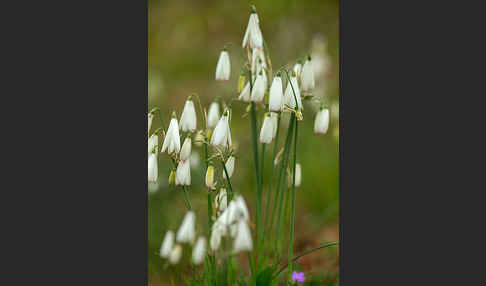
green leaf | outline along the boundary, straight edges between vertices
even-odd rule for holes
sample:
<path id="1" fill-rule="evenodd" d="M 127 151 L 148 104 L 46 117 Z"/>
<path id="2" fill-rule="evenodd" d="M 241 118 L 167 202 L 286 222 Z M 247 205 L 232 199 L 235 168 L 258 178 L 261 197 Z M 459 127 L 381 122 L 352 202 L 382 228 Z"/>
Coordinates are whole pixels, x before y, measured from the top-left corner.
<path id="1" fill-rule="evenodd" d="M 273 267 L 269 266 L 268 266 L 262 270 L 262 271 L 258 273 L 256 280 L 256 285 L 261 286 L 269 286 L 271 285 L 272 279 Z"/>

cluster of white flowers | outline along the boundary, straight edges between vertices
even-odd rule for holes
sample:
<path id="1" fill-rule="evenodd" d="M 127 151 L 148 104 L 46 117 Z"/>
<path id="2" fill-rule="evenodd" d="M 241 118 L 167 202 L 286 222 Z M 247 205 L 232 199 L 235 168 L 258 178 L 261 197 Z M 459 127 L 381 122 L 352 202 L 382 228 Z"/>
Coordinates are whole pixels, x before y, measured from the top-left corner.
<path id="1" fill-rule="evenodd" d="M 195 215 L 193 211 L 186 212 L 186 214 L 176 236 L 175 236 L 173 231 L 169 230 L 167 231 L 162 243 L 160 250 L 160 257 L 168 259 L 170 264 L 176 264 L 181 260 L 183 250 L 181 244 L 185 243 L 189 245 L 193 245 L 196 236 L 195 227 Z M 197 241 L 193 249 L 192 256 L 192 261 L 196 266 L 203 262 L 206 251 L 206 239 L 204 236 L 200 236 Z"/>
<path id="2" fill-rule="evenodd" d="M 251 251 L 253 248 L 253 242 L 250 230 L 248 225 L 249 217 L 249 212 L 243 197 L 239 196 L 230 202 L 226 208 L 227 200 L 226 190 L 222 191 L 216 198 L 215 204 L 220 211 L 222 212 L 212 226 L 210 241 L 210 246 L 211 250 L 215 251 L 219 249 L 221 242 L 221 238 L 228 235 L 234 239 L 233 244 L 233 250 L 235 253 L 243 251 Z"/>

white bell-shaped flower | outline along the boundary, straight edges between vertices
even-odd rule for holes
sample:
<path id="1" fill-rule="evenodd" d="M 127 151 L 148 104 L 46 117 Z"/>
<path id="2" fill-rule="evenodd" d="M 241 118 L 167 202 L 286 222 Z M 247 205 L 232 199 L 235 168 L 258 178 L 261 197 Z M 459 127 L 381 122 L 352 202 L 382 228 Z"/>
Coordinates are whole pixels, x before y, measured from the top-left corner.
<path id="1" fill-rule="evenodd" d="M 180 145 L 180 141 L 179 128 L 177 120 L 175 117 L 175 113 L 173 113 L 173 117 L 170 122 L 169 127 L 165 136 L 161 152 L 163 153 L 167 150 L 168 154 L 179 153 L 180 151 L 181 146 Z"/>
<path id="2" fill-rule="evenodd" d="M 251 71 L 253 75 L 254 75 L 263 68 L 265 68 L 266 70 L 267 64 L 266 66 L 265 56 L 263 50 L 263 49 L 256 48 L 252 50 L 252 58 Z"/>
<path id="3" fill-rule="evenodd" d="M 240 219 L 237 224 L 236 235 L 233 245 L 233 248 L 234 252 L 249 251 L 251 251 L 253 247 L 253 243 L 251 233 L 248 225 L 246 221 L 242 219 Z"/>
<path id="4" fill-rule="evenodd" d="M 156 149 L 158 145 L 158 138 L 157 134 L 152 134 L 148 140 L 148 154 L 153 153 L 157 153 L 157 149 Z"/>
<path id="5" fill-rule="evenodd" d="M 262 33 L 259 26 L 259 19 L 253 6 L 252 8 L 247 28 L 246 29 L 242 44 L 243 49 L 244 48 L 249 44 L 251 49 L 256 48 L 263 48 L 263 40 Z"/>
<path id="6" fill-rule="evenodd" d="M 219 212 L 226 210 L 227 206 L 227 192 L 225 188 L 221 188 L 215 198 L 214 203 L 215 207 L 218 211 Z"/>
<path id="7" fill-rule="evenodd" d="M 302 178 L 302 175 L 301 166 L 298 162 L 295 167 L 295 185 L 296 187 L 300 187 Z"/>
<path id="8" fill-rule="evenodd" d="M 273 80 L 272 85 L 270 89 L 269 102 L 269 107 L 270 111 L 277 112 L 281 111 L 282 110 L 283 100 L 283 93 L 282 82 L 281 77 L 279 72 Z"/>
<path id="9" fill-rule="evenodd" d="M 226 46 L 221 53 L 217 64 L 216 71 L 216 80 L 229 80 L 231 68 L 229 55 L 227 51 Z"/>
<path id="10" fill-rule="evenodd" d="M 329 111 L 327 108 L 321 107 L 319 112 L 317 113 L 314 124 L 314 133 L 317 134 L 322 134 L 320 135 L 326 134 L 329 126 Z"/>
<path id="11" fill-rule="evenodd" d="M 302 90 L 307 92 L 312 90 L 315 87 L 314 70 L 311 60 L 311 56 L 308 56 L 308 58 L 304 64 L 302 68 L 301 78 L 301 82 L 302 86 L 301 85 Z"/>
<path id="12" fill-rule="evenodd" d="M 227 160 L 225 164 L 226 171 L 227 171 L 230 178 L 231 178 L 232 175 L 234 170 L 235 164 L 235 158 L 232 154 Z M 226 174 L 223 169 L 223 176 L 226 180 Z"/>
<path id="13" fill-rule="evenodd" d="M 180 152 L 180 159 L 182 160 L 186 160 L 190 158 L 191 156 L 191 148 L 192 150 L 191 142 L 192 144 L 191 137 L 189 136 L 185 139 Z"/>
<path id="14" fill-rule="evenodd" d="M 296 72 L 292 72 L 290 79 L 287 84 L 287 88 L 286 88 L 284 97 L 285 99 L 285 104 L 289 106 L 290 108 L 300 110 L 302 109 L 302 103 L 300 91 L 297 79 L 295 73 Z M 297 99 L 297 102 L 298 108 L 296 107 L 296 103 L 295 99 Z M 294 91 L 295 93 L 295 98 L 294 95 Z"/>
<path id="15" fill-rule="evenodd" d="M 266 113 L 265 116 L 262 126 L 260 134 L 260 142 L 265 144 L 269 144 L 272 142 L 274 135 L 274 130 L 275 128 L 274 123 L 271 117 L 270 113 Z"/>
<path id="16" fill-rule="evenodd" d="M 192 257 L 192 262 L 196 265 L 198 265 L 202 263 L 204 259 L 206 252 L 206 238 L 202 236 L 200 236 L 197 241 L 193 250 Z"/>
<path id="17" fill-rule="evenodd" d="M 148 134 L 150 134 L 150 130 L 152 125 L 153 117 L 154 117 L 153 113 L 149 113 L 148 116 Z"/>
<path id="18" fill-rule="evenodd" d="M 213 134 L 212 133 L 210 144 L 216 146 L 221 146 L 225 148 L 231 147 L 232 143 L 231 138 L 231 134 L 229 124 L 229 112 L 226 110 L 214 129 Z"/>
<path id="19" fill-rule="evenodd" d="M 265 88 L 264 84 L 263 75 L 262 71 L 260 71 L 256 78 L 251 94 L 251 96 L 250 100 L 257 103 L 262 102 L 263 98 L 264 98 Z"/>
<path id="20" fill-rule="evenodd" d="M 217 224 L 213 224 L 210 240 L 210 246 L 211 250 L 215 251 L 219 249 L 221 243 L 221 239 L 223 235 L 223 228 L 218 226 L 214 227 Z"/>
<path id="21" fill-rule="evenodd" d="M 191 184 L 190 162 L 190 158 L 186 160 L 180 160 L 176 170 L 175 184 L 178 185 L 187 185 L 187 186 Z"/>
<path id="22" fill-rule="evenodd" d="M 174 243 L 174 237 L 175 239 L 174 232 L 170 230 L 166 232 L 166 234 L 162 243 L 160 251 L 160 256 L 163 258 L 167 258 L 169 257 L 173 247 Z"/>
<path id="23" fill-rule="evenodd" d="M 177 237 L 176 238 L 177 242 L 183 243 L 187 243 L 191 244 L 194 242 L 195 238 L 195 213 L 192 211 L 188 211 L 185 216 L 181 225 L 177 233 Z"/>
<path id="24" fill-rule="evenodd" d="M 148 182 L 156 183 L 158 178 L 158 168 L 157 163 L 158 165 L 157 159 L 157 155 L 154 153 L 150 153 L 148 156 Z"/>
<path id="25" fill-rule="evenodd" d="M 300 79 L 302 70 L 302 63 L 300 59 L 294 66 L 293 69 L 294 73 L 295 72 L 297 79 Z"/>
<path id="26" fill-rule="evenodd" d="M 178 263 L 180 260 L 182 256 L 182 246 L 178 244 L 176 245 L 175 245 L 171 252 L 169 256 L 169 263 L 174 265 Z"/>
<path id="27" fill-rule="evenodd" d="M 191 95 L 186 102 L 180 119 L 180 129 L 185 132 L 194 132 L 196 129 L 197 122 L 196 117 L 196 113 L 194 104 L 192 99 L 192 95 Z"/>
<path id="28" fill-rule="evenodd" d="M 250 102 L 250 86 L 249 82 L 247 82 L 239 96 L 238 99 L 239 100 L 246 102 Z"/>
<path id="29" fill-rule="evenodd" d="M 278 118 L 279 114 L 274 112 L 271 112 L 271 119 L 273 127 L 272 140 L 275 138 L 278 127 Z"/>
<path id="30" fill-rule="evenodd" d="M 220 118 L 220 112 L 219 103 L 215 101 L 211 103 L 208 114 L 207 125 L 208 128 L 214 128 L 218 122 Z"/>

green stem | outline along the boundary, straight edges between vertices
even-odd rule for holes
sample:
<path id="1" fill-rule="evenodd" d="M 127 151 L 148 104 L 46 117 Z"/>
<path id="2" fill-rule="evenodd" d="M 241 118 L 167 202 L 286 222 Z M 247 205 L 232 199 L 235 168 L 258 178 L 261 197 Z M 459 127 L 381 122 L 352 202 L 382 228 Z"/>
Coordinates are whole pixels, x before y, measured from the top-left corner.
<path id="1" fill-rule="evenodd" d="M 191 204 L 189 200 L 189 196 L 188 193 L 187 188 L 184 184 L 183 186 L 183 190 L 185 195 L 185 199 L 186 205 L 189 211 L 190 209 L 191 211 L 192 207 Z"/>
<path id="2" fill-rule="evenodd" d="M 258 242 L 259 226 L 261 206 L 261 188 L 259 174 L 258 150 L 257 131 L 256 107 L 255 103 L 251 101 L 251 121 L 252 127 L 253 149 L 254 156 L 255 172 L 255 180 L 257 192 L 256 203 L 256 217 L 255 221 L 256 229 L 256 237 L 255 241 Z M 257 270 L 258 262 L 258 251 L 256 251 L 255 256 L 255 267 Z"/>
<path id="3" fill-rule="evenodd" d="M 261 192 L 263 188 L 264 164 L 265 158 L 265 156 L 266 144 L 262 144 L 261 166 L 260 173 L 260 180 Z M 259 247 L 257 253 L 261 253 L 261 252 L 263 249 L 263 243 L 265 239 L 263 235 L 262 236 L 262 231 L 264 231 L 264 224 L 259 230 L 260 232 L 258 237 L 259 237 L 258 245 L 257 246 Z M 260 208 L 262 208 L 263 203 L 262 201 L 260 204 Z M 260 211 L 260 215 L 263 215 L 262 211 L 264 210 L 262 209 Z M 262 196 L 263 198 L 263 194 L 261 194 Z"/>
<path id="4" fill-rule="evenodd" d="M 276 220 L 276 227 L 275 236 L 274 251 L 275 255 L 279 255 L 278 246 L 280 230 L 282 209 L 284 193 L 286 185 L 286 175 L 287 175 L 286 171 L 289 158 L 291 142 L 292 142 L 294 124 L 295 120 L 295 114 L 292 113 L 289 122 L 289 126 L 284 152 L 284 158 L 281 166 L 279 175 L 278 180 L 277 191 L 274 208 L 274 213 L 277 201 L 279 198 L 278 209 L 278 214 Z M 272 214 L 271 227 L 273 227 L 273 216 Z M 275 263 L 277 263 L 279 259 L 275 259 Z"/>
<path id="5" fill-rule="evenodd" d="M 277 129 L 274 144 L 274 146 L 271 164 L 269 185 L 267 193 L 267 202 L 265 214 L 264 226 L 263 233 L 263 237 L 266 237 L 266 232 L 268 225 L 268 219 L 270 215 L 271 195 L 272 186 L 274 169 L 275 164 L 274 163 L 278 148 L 279 129 L 280 125 L 280 114 L 278 114 Z M 265 244 L 268 239 L 265 239 L 263 245 L 263 249 L 265 249 Z"/>
<path id="6" fill-rule="evenodd" d="M 293 267 L 293 263 L 292 259 L 293 255 L 293 249 L 295 221 L 295 186 L 296 168 L 297 152 L 298 130 L 298 121 L 295 121 L 295 132 L 294 141 L 293 168 L 292 179 L 291 202 L 291 210 L 290 217 L 291 215 L 290 224 L 290 235 L 288 263 L 289 265 L 288 275 L 288 279 L 290 280 Z"/>
<path id="7" fill-rule="evenodd" d="M 296 261 L 300 258 L 313 252 L 321 249 L 326 248 L 330 246 L 336 245 L 339 243 L 337 242 L 331 242 L 309 250 L 301 254 L 294 257 L 291 262 L 295 262 Z M 285 264 L 282 268 L 281 267 L 275 275 L 275 277 L 278 277 L 282 271 L 286 269 L 287 268 L 289 264 Z"/>

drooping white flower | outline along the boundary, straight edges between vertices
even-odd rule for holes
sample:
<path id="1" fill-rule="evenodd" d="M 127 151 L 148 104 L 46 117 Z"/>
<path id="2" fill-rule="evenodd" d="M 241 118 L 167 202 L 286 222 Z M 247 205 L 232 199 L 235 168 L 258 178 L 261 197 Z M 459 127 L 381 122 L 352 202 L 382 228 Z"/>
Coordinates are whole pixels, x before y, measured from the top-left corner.
<path id="1" fill-rule="evenodd" d="M 148 154 L 152 153 L 156 153 L 157 151 L 156 149 L 158 145 L 158 138 L 157 134 L 152 134 L 148 140 Z"/>
<path id="2" fill-rule="evenodd" d="M 207 127 L 210 128 L 214 128 L 218 122 L 218 121 L 220 118 L 220 114 L 219 103 L 215 101 L 211 103 L 208 114 Z"/>
<path id="3" fill-rule="evenodd" d="M 252 58 L 251 71 L 253 75 L 258 74 L 256 73 L 262 70 L 262 68 L 267 68 L 266 64 L 265 57 L 263 50 L 264 49 L 256 48 L 252 50 Z"/>
<path id="4" fill-rule="evenodd" d="M 260 50 L 263 46 L 263 40 L 262 33 L 259 26 L 259 19 L 254 8 L 252 6 L 252 9 L 249 20 L 248 25 L 246 29 L 242 44 L 243 49 L 244 48 L 249 44 L 251 49 L 252 48 L 260 48 Z"/>
<path id="5" fill-rule="evenodd" d="M 234 170 L 235 164 L 235 158 L 232 154 L 227 160 L 225 164 L 226 171 L 227 171 L 230 178 L 231 178 L 232 175 Z M 226 174 L 223 169 L 223 176 L 226 180 Z"/>
<path id="6" fill-rule="evenodd" d="M 180 159 L 182 160 L 186 160 L 190 158 L 191 152 L 191 138 L 189 135 L 184 141 L 183 145 L 180 152 Z"/>
<path id="7" fill-rule="evenodd" d="M 311 61 L 311 57 L 309 55 L 308 58 L 304 64 L 301 75 L 302 91 L 309 91 L 313 89 L 314 89 L 315 85 L 314 74 L 314 69 Z"/>
<path id="8" fill-rule="evenodd" d="M 191 183 L 190 162 L 190 158 L 186 160 L 180 160 L 176 170 L 175 184 L 178 185 L 190 185 Z"/>
<path id="9" fill-rule="evenodd" d="M 202 236 L 200 236 L 197 241 L 193 250 L 192 257 L 192 262 L 196 265 L 198 265 L 202 263 L 204 259 L 206 252 L 206 238 Z"/>
<path id="10" fill-rule="evenodd" d="M 274 135 L 273 136 L 275 127 L 272 119 L 270 113 L 266 113 L 265 116 L 262 126 L 260 134 L 260 142 L 265 144 L 269 144 L 272 142 Z"/>
<path id="11" fill-rule="evenodd" d="M 295 186 L 298 187 L 301 185 L 301 181 L 302 175 L 301 166 L 298 162 L 295 167 Z"/>
<path id="12" fill-rule="evenodd" d="M 250 100 L 254 102 L 258 102 L 258 103 L 262 101 L 264 97 L 265 89 L 263 77 L 263 73 L 260 71 L 256 78 L 251 94 L 251 98 Z"/>
<path id="13" fill-rule="evenodd" d="M 293 72 L 290 78 L 290 81 L 288 81 L 287 86 L 284 97 L 285 99 L 285 104 L 286 104 L 293 109 L 301 110 L 302 108 L 302 103 L 300 91 L 297 79 L 294 72 Z M 297 101 L 298 108 L 296 108 L 296 104 L 295 98 L 298 100 Z M 295 97 L 294 99 L 294 91 L 295 93 Z"/>
<path id="14" fill-rule="evenodd" d="M 177 239 L 176 237 L 177 242 L 183 243 L 187 243 L 191 244 L 194 242 L 195 238 L 195 213 L 192 211 L 188 211 L 185 216 L 181 225 L 177 233 Z"/>
<path id="15" fill-rule="evenodd" d="M 177 120 L 175 117 L 175 113 L 174 113 L 169 125 L 169 127 L 165 136 L 162 148 L 162 153 L 166 151 L 167 149 L 168 154 L 176 153 L 180 152 L 180 143 L 179 128 Z"/>
<path id="16" fill-rule="evenodd" d="M 317 113 L 314 124 L 314 133 L 317 134 L 326 134 L 329 126 L 329 111 L 327 108 L 321 107 L 319 112 Z"/>
<path id="17" fill-rule="evenodd" d="M 210 246 L 211 250 L 215 251 L 220 248 L 219 247 L 221 242 L 221 239 L 223 235 L 223 231 L 222 227 L 218 227 L 218 225 L 215 227 L 213 227 L 217 224 L 213 224 L 210 240 Z"/>
<path id="18" fill-rule="evenodd" d="M 158 178 L 158 168 L 157 163 L 158 165 L 157 159 L 157 155 L 154 153 L 150 153 L 148 156 L 148 182 L 151 182 L 156 183 Z"/>
<path id="19" fill-rule="evenodd" d="M 252 238 L 250 230 L 246 221 L 242 219 L 240 219 L 237 224 L 236 237 L 233 244 L 233 248 L 234 252 L 248 251 L 252 251 L 253 245 Z"/>
<path id="20" fill-rule="evenodd" d="M 221 188 L 218 194 L 216 195 L 214 203 L 216 209 L 220 212 L 224 211 L 227 207 L 227 192 L 225 188 Z"/>
<path id="21" fill-rule="evenodd" d="M 231 134 L 229 124 L 229 112 L 226 110 L 214 129 L 213 134 L 212 133 L 210 144 L 216 146 L 221 146 L 227 148 L 227 147 L 231 147 L 232 143 L 231 138 Z"/>
<path id="22" fill-rule="evenodd" d="M 295 73 L 297 78 L 299 79 L 301 75 L 302 69 L 302 63 L 300 60 L 294 65 L 293 70 Z"/>
<path id="23" fill-rule="evenodd" d="M 213 165 L 209 165 L 207 169 L 206 175 L 205 178 L 205 182 L 208 189 L 214 189 L 216 185 L 216 182 L 214 182 L 214 167 Z"/>
<path id="24" fill-rule="evenodd" d="M 166 234 L 162 243 L 160 251 L 160 256 L 163 258 L 168 258 L 172 250 L 174 243 L 174 232 L 170 230 L 166 232 Z"/>
<path id="25" fill-rule="evenodd" d="M 229 80 L 231 67 L 229 55 L 225 47 L 221 53 L 217 64 L 216 71 L 216 80 Z"/>
<path id="26" fill-rule="evenodd" d="M 178 263 L 180 261 L 182 254 L 182 249 L 181 245 L 177 244 L 176 244 L 172 250 L 169 257 L 169 262 L 174 265 Z"/>
<path id="27" fill-rule="evenodd" d="M 283 100 L 283 93 L 282 82 L 281 77 L 279 72 L 273 80 L 272 85 L 270 89 L 269 102 L 269 107 L 270 111 L 278 112 L 282 110 Z"/>
<path id="28" fill-rule="evenodd" d="M 153 117 L 153 115 L 154 114 L 150 113 L 148 115 L 148 135 L 150 134 L 150 130 L 152 125 Z"/>
<path id="29" fill-rule="evenodd" d="M 279 114 L 274 112 L 269 113 L 271 114 L 271 118 L 273 126 L 272 141 L 275 138 L 278 127 L 278 118 Z"/>
<path id="30" fill-rule="evenodd" d="M 192 98 L 192 94 L 185 103 L 185 104 L 180 120 L 180 129 L 185 132 L 195 132 L 197 123 L 196 118 L 196 113 L 194 105 Z"/>
<path id="31" fill-rule="evenodd" d="M 250 86 L 249 82 L 247 82 L 239 96 L 238 99 L 239 100 L 246 102 L 250 102 Z"/>

